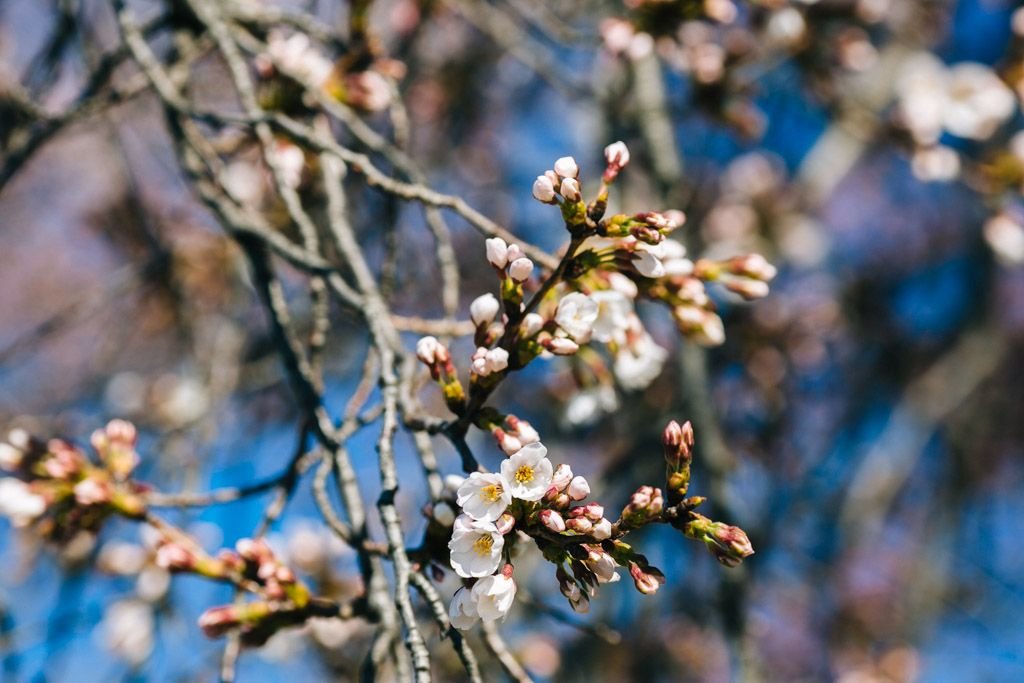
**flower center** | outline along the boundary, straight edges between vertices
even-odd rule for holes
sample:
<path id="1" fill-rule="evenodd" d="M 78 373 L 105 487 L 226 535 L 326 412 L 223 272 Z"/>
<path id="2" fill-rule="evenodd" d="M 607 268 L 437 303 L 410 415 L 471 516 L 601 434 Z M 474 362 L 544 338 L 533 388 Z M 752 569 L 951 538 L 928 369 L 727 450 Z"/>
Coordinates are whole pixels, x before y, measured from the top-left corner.
<path id="1" fill-rule="evenodd" d="M 499 484 L 492 484 L 481 488 L 479 495 L 485 502 L 492 503 L 497 502 L 501 497 L 503 493 L 503 487 Z"/>
<path id="2" fill-rule="evenodd" d="M 524 484 L 530 483 L 534 478 L 534 471 L 532 467 L 528 465 L 523 465 L 517 469 L 514 477 L 517 483 Z"/>
<path id="3" fill-rule="evenodd" d="M 473 547 L 474 551 L 477 555 L 482 557 L 490 554 L 494 543 L 493 537 L 490 534 L 481 536 L 474 542 Z"/>

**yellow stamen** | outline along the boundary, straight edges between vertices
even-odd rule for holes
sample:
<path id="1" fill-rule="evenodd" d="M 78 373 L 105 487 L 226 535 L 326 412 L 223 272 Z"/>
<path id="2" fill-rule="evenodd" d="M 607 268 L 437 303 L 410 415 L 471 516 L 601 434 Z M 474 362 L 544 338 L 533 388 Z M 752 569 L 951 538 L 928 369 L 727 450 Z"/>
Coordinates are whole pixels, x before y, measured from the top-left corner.
<path id="1" fill-rule="evenodd" d="M 481 535 L 473 544 L 473 548 L 476 554 L 482 557 L 490 554 L 493 546 L 494 541 L 492 535 Z"/>
<path id="2" fill-rule="evenodd" d="M 523 465 L 518 468 L 515 474 L 515 479 L 517 483 L 524 484 L 531 482 L 534 478 L 534 472 L 533 468 L 527 465 Z"/>
<path id="3" fill-rule="evenodd" d="M 503 493 L 503 487 L 499 484 L 492 484 L 481 488 L 479 495 L 483 500 L 489 503 L 497 502 L 501 497 Z"/>

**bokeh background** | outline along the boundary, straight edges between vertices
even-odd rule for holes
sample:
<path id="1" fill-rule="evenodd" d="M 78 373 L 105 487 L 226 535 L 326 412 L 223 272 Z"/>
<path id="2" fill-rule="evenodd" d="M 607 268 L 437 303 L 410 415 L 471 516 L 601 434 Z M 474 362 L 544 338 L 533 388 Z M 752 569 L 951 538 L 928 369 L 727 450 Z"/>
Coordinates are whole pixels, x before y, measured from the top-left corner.
<path id="1" fill-rule="evenodd" d="M 380 2 L 372 16 L 390 55 L 407 66 L 399 85 L 407 106 L 411 149 L 435 187 L 458 195 L 535 244 L 555 250 L 566 238 L 556 214 L 530 198 L 531 180 L 564 154 L 576 156 L 586 182 L 601 173 L 603 145 L 622 138 L 634 154 L 612 201 L 625 210 L 685 208 L 690 251 L 721 256 L 759 250 L 781 269 L 768 298 L 749 305 L 716 291 L 728 341 L 696 363 L 662 309 L 644 310 L 648 328 L 674 355 L 657 381 L 641 392 L 619 393 L 615 410 L 578 391 L 565 361 L 539 362 L 503 387 L 498 402 L 538 428 L 554 457 L 590 478 L 597 497 L 614 510 L 637 484 L 660 479 L 659 430 L 667 419 L 695 419 L 706 456 L 695 463 L 693 492 L 710 495 L 718 517 L 747 529 L 758 552 L 739 569 L 726 570 L 670 529 L 653 529 L 639 542 L 669 583 L 650 599 L 621 584 L 604 589 L 588 615 L 569 616 L 549 566 L 527 556 L 529 603 L 517 607 L 504 630 L 513 648 L 538 680 L 735 681 L 1024 681 L 1024 353 L 1024 247 L 1020 95 L 1024 95 L 1024 16 L 1010 0 L 821 0 L 817 2 L 414 2 Z M 142 428 L 140 479 L 172 491 L 242 484 L 277 474 L 292 455 L 297 415 L 242 257 L 182 180 L 156 101 L 145 94 L 60 129 L 0 190 L 0 426 L 78 439 L 112 416 L 131 419 Z M 203 608 L 230 600 L 230 589 L 188 577 L 171 579 L 148 560 L 139 528 L 122 522 L 56 551 L 11 530 L 0 534 L 0 671 L 10 681 L 215 680 L 222 644 L 206 640 L 194 624 Z M 8 164 L 22 120 L 2 95 L 17 85 L 54 111 L 67 107 L 81 86 L 92 48 L 117 44 L 108 3 L 0 2 L 0 140 Z M 398 313 L 439 315 L 438 276 L 420 210 L 353 189 L 363 244 L 378 264 L 386 240 L 398 240 L 398 260 L 384 266 Z M 239 680 L 349 680 L 370 634 L 358 626 L 323 626 L 284 633 L 240 660 Z M 305 479 L 270 541 L 315 580 L 352 591 L 354 559 L 322 526 Z M 922 133 L 913 105 L 927 106 L 927 80 L 943 65 L 982 64 L 1006 89 L 978 100 L 976 129 Z M 338 413 L 356 385 L 367 343 L 350 312 L 333 311 L 327 369 L 328 405 Z M 259 498 L 169 514 L 214 549 L 252 533 L 268 500 Z M 463 280 L 461 306 L 494 287 L 480 236 L 452 217 Z M 407 437 L 401 437 L 402 498 L 409 538 L 421 533 L 425 489 Z M 371 432 L 350 444 L 368 499 L 378 488 Z M 61 24 L 55 6 L 70 7 L 79 32 L 49 65 L 43 58 Z M 344 25 L 347 2 L 302 5 L 329 24 Z M 192 74 L 200 89 L 216 92 L 224 71 L 212 62 Z M 484 464 L 494 468 L 501 453 L 483 439 L 473 443 Z M 260 172 L 238 164 L 239 182 L 259 193 Z M 459 471 L 455 452 L 438 440 L 442 469 Z M 626 18 L 631 28 L 616 42 L 608 17 Z M 652 96 L 666 116 L 652 125 L 646 108 Z"/>

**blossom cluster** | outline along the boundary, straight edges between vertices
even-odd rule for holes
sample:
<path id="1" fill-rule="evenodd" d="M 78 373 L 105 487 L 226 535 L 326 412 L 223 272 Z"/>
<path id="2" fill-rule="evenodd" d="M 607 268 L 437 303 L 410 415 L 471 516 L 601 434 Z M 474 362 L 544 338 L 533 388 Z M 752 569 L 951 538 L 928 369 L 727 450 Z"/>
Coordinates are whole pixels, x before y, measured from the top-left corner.
<path id="1" fill-rule="evenodd" d="M 464 580 L 450 603 L 449 616 L 454 627 L 467 630 L 480 620 L 487 622 L 502 620 L 510 611 L 517 592 L 511 553 L 516 544 L 532 539 L 546 560 L 554 564 L 560 591 L 575 611 L 586 611 L 599 586 L 621 580 L 618 570 L 626 568 L 637 590 L 644 594 L 654 594 L 666 580 L 662 572 L 622 539 L 630 532 L 652 523 L 669 523 L 691 539 L 702 541 L 721 564 L 734 567 L 754 552 L 748 538 L 740 528 L 710 520 L 694 511 L 705 499 L 687 496 L 694 440 L 692 426 L 671 422 L 662 434 L 667 468 L 666 495 L 657 487 L 643 485 L 632 495 L 614 522 L 605 514 L 605 507 L 596 501 L 587 501 L 592 489 L 585 478 L 574 474 L 568 464 L 551 465 L 545 446 L 538 441 L 524 445 L 503 460 L 498 472 L 477 472 L 449 481 L 453 504 L 462 512 L 455 518 L 447 501 L 436 504 L 431 517 L 449 532 L 447 564 Z"/>

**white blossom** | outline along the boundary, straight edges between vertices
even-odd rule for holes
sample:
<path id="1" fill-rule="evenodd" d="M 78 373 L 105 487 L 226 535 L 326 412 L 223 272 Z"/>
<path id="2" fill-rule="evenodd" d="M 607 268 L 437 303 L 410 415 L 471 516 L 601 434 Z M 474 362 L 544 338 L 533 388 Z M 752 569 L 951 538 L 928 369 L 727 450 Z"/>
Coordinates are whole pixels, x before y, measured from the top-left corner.
<path id="1" fill-rule="evenodd" d="M 1015 98 L 1008 86 L 988 67 L 980 63 L 964 62 L 954 65 L 949 72 L 947 91 L 947 101 L 943 109 L 944 115 L 943 121 L 946 130 L 959 137 L 980 140 L 990 138 L 1000 125 L 1014 113 Z"/>
<path id="2" fill-rule="evenodd" d="M 553 184 L 548 177 L 541 175 L 536 178 L 533 184 L 532 189 L 533 197 L 539 201 L 546 203 L 550 203 L 554 202 L 555 196 L 555 189 Z"/>
<path id="3" fill-rule="evenodd" d="M 513 604 L 516 592 L 516 585 L 513 578 L 499 574 L 483 578 L 474 585 L 471 591 L 474 597 L 476 605 L 476 612 L 483 621 L 490 622 L 502 619 L 506 616 Z"/>
<path id="4" fill-rule="evenodd" d="M 593 325 L 598 316 L 598 305 L 587 295 L 578 292 L 574 292 L 565 296 L 559 303 L 555 318 L 556 323 L 571 337 L 579 343 L 586 343 L 590 338 L 593 331 Z"/>
<path id="5" fill-rule="evenodd" d="M 448 545 L 451 552 L 450 564 L 458 575 L 466 578 L 486 576 L 495 572 L 501 563 L 504 540 L 492 522 L 475 520 L 467 515 L 461 515 L 454 521 L 452 537 Z"/>
<path id="6" fill-rule="evenodd" d="M 532 501 L 540 500 L 545 494 L 551 483 L 553 472 L 552 463 L 546 458 L 547 448 L 538 442 L 526 445 L 501 463 L 501 474 L 507 483 L 512 497 L 523 500 Z"/>
<path id="7" fill-rule="evenodd" d="M 512 279 L 518 282 L 523 282 L 527 280 L 532 273 L 534 266 L 533 262 L 528 258 L 524 257 L 520 257 L 511 262 L 509 266 L 509 274 Z"/>
<path id="8" fill-rule="evenodd" d="M 586 425 L 593 424 L 601 415 L 615 411 L 619 405 L 618 398 L 613 387 L 602 384 L 584 389 L 574 394 L 566 406 L 565 411 L 565 419 L 572 425 Z"/>
<path id="9" fill-rule="evenodd" d="M 13 471 L 19 467 L 24 456 L 23 452 L 19 449 L 8 443 L 0 442 L 0 468 L 9 471 Z"/>
<path id="10" fill-rule="evenodd" d="M 305 84 L 319 86 L 329 77 L 334 65 L 312 45 L 308 36 L 302 33 L 295 33 L 286 38 L 279 31 L 272 31 L 268 37 L 268 53 L 274 65 L 287 75 Z"/>
<path id="11" fill-rule="evenodd" d="M 457 494 L 457 502 L 464 512 L 474 519 L 479 520 L 493 522 L 499 518 L 511 502 L 511 497 L 507 483 L 501 475 L 496 473 L 473 472 L 459 488 Z"/>
<path id="12" fill-rule="evenodd" d="M 659 375 L 668 355 L 667 351 L 656 343 L 645 329 L 638 335 L 631 335 L 629 342 L 621 347 L 616 355 L 613 367 L 614 372 L 621 385 L 628 390 L 636 390 L 645 388 Z"/>
<path id="13" fill-rule="evenodd" d="M 500 269 L 504 269 L 508 263 L 508 259 L 507 255 L 509 247 L 503 239 L 499 237 L 494 237 L 486 240 L 485 243 L 487 259 L 493 266 Z"/>
<path id="14" fill-rule="evenodd" d="M 46 510 L 46 502 L 44 498 L 32 492 L 28 484 L 14 478 L 6 477 L 0 480 L 0 514 L 10 519 L 12 525 L 16 527 L 23 527 L 30 524 Z"/>
<path id="15" fill-rule="evenodd" d="M 500 303 L 493 294 L 487 293 L 476 298 L 470 305 L 470 315 L 471 319 L 476 326 L 487 325 L 494 321 L 500 309 Z"/>
<path id="16" fill-rule="evenodd" d="M 154 620 L 152 608 L 144 602 L 136 600 L 123 600 L 112 604 L 106 610 L 99 629 L 106 647 L 120 658 L 133 665 L 140 665 L 150 656 L 154 643 Z"/>
<path id="17" fill-rule="evenodd" d="M 571 178 L 575 179 L 578 176 L 579 170 L 578 166 L 574 158 L 570 156 L 558 158 L 554 165 L 554 170 L 557 175 L 563 178 Z"/>
<path id="18" fill-rule="evenodd" d="M 663 263 L 644 243 L 639 243 L 636 250 L 632 254 L 633 264 L 637 271 L 643 276 L 655 279 L 663 277 L 667 274 Z"/>
<path id="19" fill-rule="evenodd" d="M 454 595 L 449 608 L 449 615 L 452 625 L 456 628 L 462 630 L 466 630 L 472 627 L 476 622 L 479 617 L 476 606 L 475 598 L 471 589 L 465 588 L 460 588 Z"/>
<path id="20" fill-rule="evenodd" d="M 633 310 L 632 302 L 620 292 L 612 289 L 593 292 L 589 297 L 597 304 L 598 313 L 593 325 L 593 336 L 596 340 L 607 343 L 627 328 L 629 324 L 630 315 Z"/>

